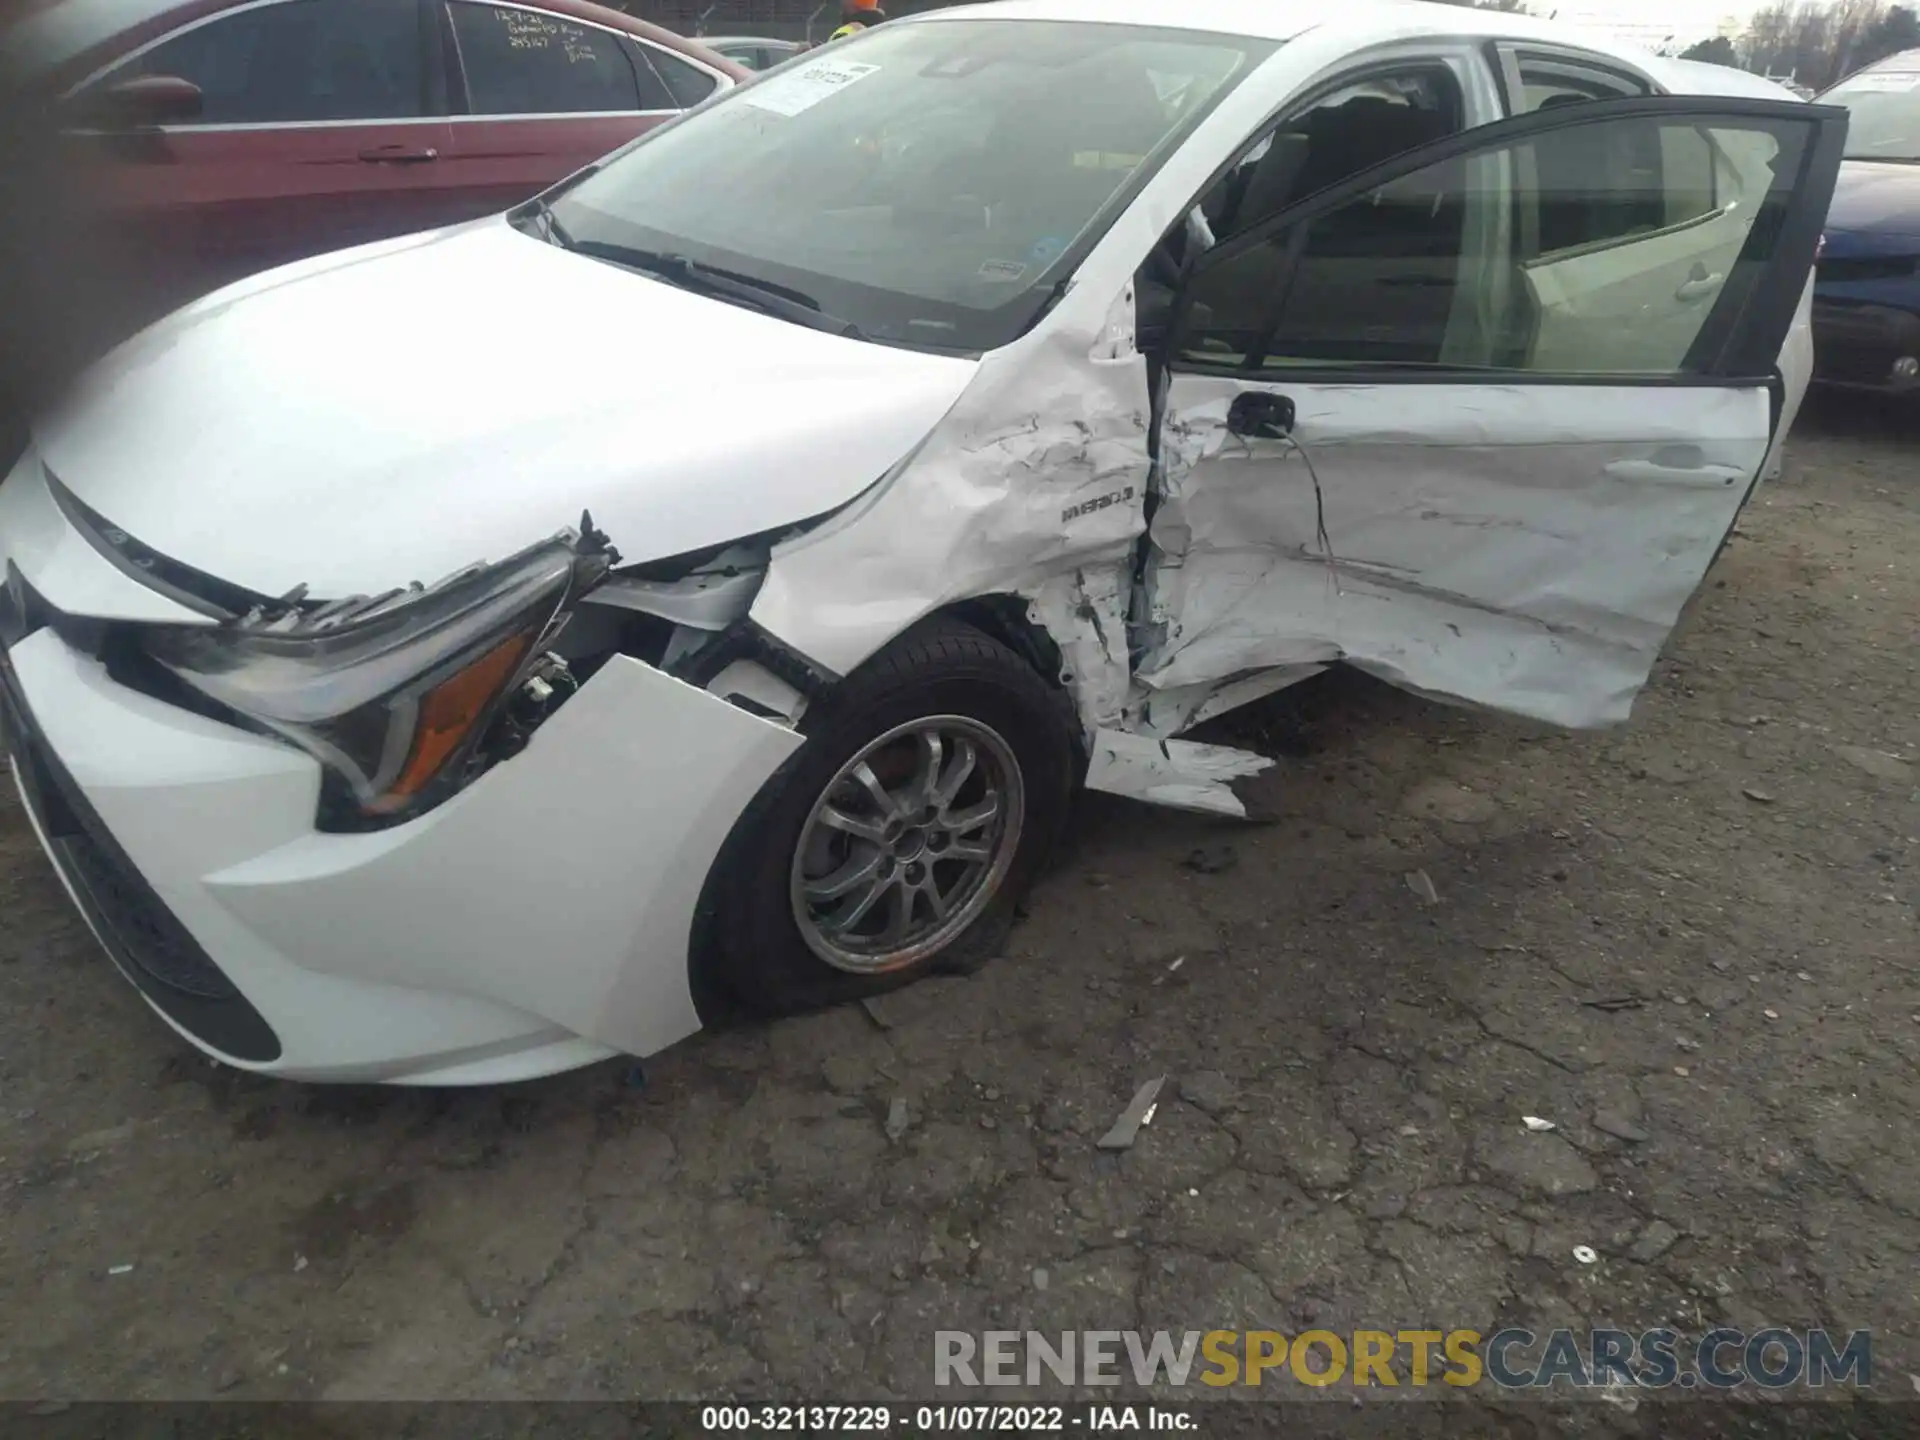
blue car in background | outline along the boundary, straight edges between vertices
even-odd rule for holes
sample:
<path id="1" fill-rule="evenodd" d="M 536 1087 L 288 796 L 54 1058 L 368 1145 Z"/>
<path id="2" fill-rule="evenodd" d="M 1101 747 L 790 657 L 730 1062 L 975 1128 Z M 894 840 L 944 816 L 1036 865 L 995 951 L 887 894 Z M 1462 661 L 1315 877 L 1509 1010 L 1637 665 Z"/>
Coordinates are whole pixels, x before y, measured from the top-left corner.
<path id="1" fill-rule="evenodd" d="M 1845 106 L 1851 114 L 1846 150 L 1817 266 L 1814 313 L 1815 380 L 1829 385 L 1891 393 L 1920 393 L 1920 50 L 1909 50 L 1853 74 L 1818 97 L 1818 103 Z"/>

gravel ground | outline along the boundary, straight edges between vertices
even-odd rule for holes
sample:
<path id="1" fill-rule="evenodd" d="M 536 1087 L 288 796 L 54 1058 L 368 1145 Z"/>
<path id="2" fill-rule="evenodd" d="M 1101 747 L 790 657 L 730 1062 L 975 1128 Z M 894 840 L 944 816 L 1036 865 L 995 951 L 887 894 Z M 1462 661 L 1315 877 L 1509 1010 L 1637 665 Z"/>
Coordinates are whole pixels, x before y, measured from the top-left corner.
<path id="1" fill-rule="evenodd" d="M 1825 403 L 1809 410 L 1783 478 L 1755 503 L 1627 727 L 1604 735 L 1556 736 L 1432 705 L 1353 677 L 1331 677 L 1239 721 L 1287 752 L 1280 824 L 1236 828 L 1093 797 L 1001 963 L 860 1009 L 696 1039 L 647 1064 L 643 1085 L 621 1064 L 485 1093 L 296 1087 L 217 1068 L 170 1035 L 97 954 L 34 846 L 9 788 L 0 807 L 0 1398 L 928 1396 L 935 1328 L 1475 1327 L 1872 1327 L 1877 1394 L 1920 1389 L 1920 1070 L 1920 669 L 1920 415 Z M 1153 1122 L 1122 1157 L 1093 1145 L 1143 1080 L 1170 1076 Z M 890 1139 L 885 1116 L 900 1097 L 910 1126 Z"/>

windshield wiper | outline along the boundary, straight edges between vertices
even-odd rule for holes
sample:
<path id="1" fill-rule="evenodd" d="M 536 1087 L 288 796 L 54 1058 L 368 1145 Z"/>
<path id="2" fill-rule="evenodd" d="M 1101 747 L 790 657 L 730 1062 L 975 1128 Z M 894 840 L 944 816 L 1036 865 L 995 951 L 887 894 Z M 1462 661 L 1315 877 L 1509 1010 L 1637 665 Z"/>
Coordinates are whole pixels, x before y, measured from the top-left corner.
<path id="1" fill-rule="evenodd" d="M 527 210 L 509 217 L 518 228 L 528 228 L 520 224 L 522 219 L 538 222 L 538 228 L 533 233 L 560 248 L 567 250 L 575 250 L 576 244 L 571 234 L 559 220 L 550 204 L 543 200 L 535 200 Z"/>
<path id="2" fill-rule="evenodd" d="M 854 323 L 824 311 L 815 298 L 795 289 L 747 275 L 698 262 L 680 254 L 636 248 L 598 240 L 573 240 L 570 236 L 566 247 L 578 253 L 642 271 L 681 288 L 743 304 L 783 319 L 854 339 L 866 338 Z"/>

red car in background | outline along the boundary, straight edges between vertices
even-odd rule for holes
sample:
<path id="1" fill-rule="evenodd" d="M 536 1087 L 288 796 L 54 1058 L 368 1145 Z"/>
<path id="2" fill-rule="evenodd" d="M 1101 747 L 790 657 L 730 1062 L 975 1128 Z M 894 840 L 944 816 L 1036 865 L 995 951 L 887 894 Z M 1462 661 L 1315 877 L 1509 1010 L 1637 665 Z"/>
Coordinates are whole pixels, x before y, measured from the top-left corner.
<path id="1" fill-rule="evenodd" d="M 63 159 L 91 222 L 108 228 L 134 276 L 142 319 L 253 271 L 312 254 L 497 212 L 528 197 L 652 126 L 749 76 L 746 70 L 682 37 L 586 0 L 52 0 L 15 22 L 0 45 L 55 110 Z"/>

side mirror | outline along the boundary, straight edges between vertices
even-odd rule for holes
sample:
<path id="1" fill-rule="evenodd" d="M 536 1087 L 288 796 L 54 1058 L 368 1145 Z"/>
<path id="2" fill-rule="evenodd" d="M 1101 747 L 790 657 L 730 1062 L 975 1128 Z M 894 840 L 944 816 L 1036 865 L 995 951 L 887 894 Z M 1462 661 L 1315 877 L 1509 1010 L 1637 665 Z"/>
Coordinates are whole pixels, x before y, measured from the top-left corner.
<path id="1" fill-rule="evenodd" d="M 202 112 L 204 96 L 201 88 L 184 78 L 166 75 L 139 76 L 110 86 L 83 99 L 77 117 L 83 123 L 111 130 L 143 130 L 198 117 Z"/>

